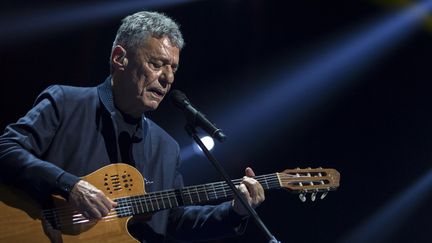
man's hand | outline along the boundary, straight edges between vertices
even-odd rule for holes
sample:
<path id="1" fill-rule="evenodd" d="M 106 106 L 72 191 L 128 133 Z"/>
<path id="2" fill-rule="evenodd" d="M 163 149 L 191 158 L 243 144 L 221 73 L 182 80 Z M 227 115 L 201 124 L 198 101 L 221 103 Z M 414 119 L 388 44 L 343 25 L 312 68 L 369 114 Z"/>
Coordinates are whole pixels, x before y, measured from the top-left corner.
<path id="1" fill-rule="evenodd" d="M 80 180 L 73 188 L 70 193 L 69 198 L 69 202 L 81 212 L 86 217 L 90 219 L 97 219 L 99 220 L 110 212 L 111 209 L 118 205 L 117 203 L 106 197 L 103 192 L 84 180 Z"/>
<path id="2" fill-rule="evenodd" d="M 238 187 L 241 193 L 250 205 L 254 208 L 261 204 L 265 199 L 264 190 L 261 184 L 256 180 L 252 178 L 256 175 L 251 168 L 247 167 L 245 170 L 245 175 L 243 178 L 243 180 Z M 248 212 L 237 198 L 232 201 L 233 208 L 236 213 L 240 215 L 247 215 Z"/>

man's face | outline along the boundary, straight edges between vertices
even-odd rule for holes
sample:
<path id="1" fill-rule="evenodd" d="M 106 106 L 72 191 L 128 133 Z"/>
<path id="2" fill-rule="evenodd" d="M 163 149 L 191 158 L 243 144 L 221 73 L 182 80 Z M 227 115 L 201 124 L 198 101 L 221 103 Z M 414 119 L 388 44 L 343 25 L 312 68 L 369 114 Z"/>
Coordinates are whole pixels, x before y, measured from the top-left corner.
<path id="1" fill-rule="evenodd" d="M 135 50 L 127 50 L 128 63 L 125 67 L 119 81 L 114 84 L 114 98 L 116 103 L 123 112 L 133 116 L 138 117 L 146 111 L 155 110 L 168 92 L 174 80 L 174 75 L 178 67 L 179 59 L 179 48 L 172 45 L 168 37 L 157 38 L 150 37 L 143 46 Z"/>

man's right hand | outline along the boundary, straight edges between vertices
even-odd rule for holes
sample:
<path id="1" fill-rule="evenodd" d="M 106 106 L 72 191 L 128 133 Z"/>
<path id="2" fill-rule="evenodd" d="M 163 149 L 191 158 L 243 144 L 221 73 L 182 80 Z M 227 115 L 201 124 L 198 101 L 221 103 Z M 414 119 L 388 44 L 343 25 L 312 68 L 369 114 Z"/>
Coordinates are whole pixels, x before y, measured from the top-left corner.
<path id="1" fill-rule="evenodd" d="M 118 205 L 117 203 L 105 196 L 103 192 L 84 180 L 80 180 L 73 188 L 70 193 L 69 198 L 69 202 L 81 212 L 86 217 L 90 219 L 97 219 L 99 220 L 105 216 L 109 213 L 111 209 Z"/>

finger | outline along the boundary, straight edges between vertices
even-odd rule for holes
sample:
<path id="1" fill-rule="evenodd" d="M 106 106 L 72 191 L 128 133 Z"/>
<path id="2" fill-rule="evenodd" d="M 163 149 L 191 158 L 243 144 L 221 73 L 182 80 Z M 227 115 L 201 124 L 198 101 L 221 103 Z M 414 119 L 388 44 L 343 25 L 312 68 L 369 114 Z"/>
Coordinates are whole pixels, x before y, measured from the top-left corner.
<path id="1" fill-rule="evenodd" d="M 249 177 L 255 177 L 255 174 L 253 170 L 251 169 L 253 168 L 247 167 L 245 170 L 245 175 Z"/>
<path id="2" fill-rule="evenodd" d="M 111 204 L 113 208 L 117 206 L 118 205 L 117 202 L 114 201 L 110 198 L 108 198 L 108 199 Z"/>
<path id="3" fill-rule="evenodd" d="M 83 211 L 85 212 L 83 213 L 87 214 L 89 219 L 98 219 L 98 220 L 102 218 L 100 213 L 99 210 L 98 210 L 94 207 L 89 207 Z"/>
<path id="4" fill-rule="evenodd" d="M 246 188 L 247 189 L 249 194 L 250 194 L 250 197 L 254 199 L 258 194 L 258 185 L 256 184 L 260 184 L 254 179 L 249 177 L 244 177 L 242 183 Z"/>
<path id="5" fill-rule="evenodd" d="M 103 201 L 107 199 L 106 198 L 103 194 L 103 196 L 95 197 L 94 200 L 95 200 L 94 203 L 95 207 L 98 211 L 100 215 L 100 219 L 101 218 L 105 216 L 109 213 L 110 209 L 110 208 L 105 205 Z"/>
<path id="6" fill-rule="evenodd" d="M 241 193 L 246 200 L 250 203 L 252 199 L 250 194 L 245 184 L 241 183 L 239 186 L 240 193 Z"/>
<path id="7" fill-rule="evenodd" d="M 102 201 L 105 199 L 105 195 L 99 190 L 95 188 L 95 190 L 90 191 L 90 193 L 85 194 L 84 200 L 81 204 L 84 211 L 88 212 L 91 217 L 93 218 L 100 219 L 104 216 L 108 214 L 109 210 Z"/>
<path id="8" fill-rule="evenodd" d="M 85 218 L 90 219 L 91 218 L 87 211 L 83 211 L 82 214 Z"/>
<path id="9" fill-rule="evenodd" d="M 104 205 L 108 210 L 109 211 L 114 207 L 116 206 L 116 203 L 109 198 L 104 195 L 101 195 L 102 199 L 103 200 L 101 200 Z"/>
<path id="10" fill-rule="evenodd" d="M 254 179 L 246 176 L 243 182 L 246 186 L 250 194 L 252 199 L 252 203 L 256 206 L 260 204 L 265 198 L 264 194 L 264 190 L 262 186 L 258 181 Z"/>

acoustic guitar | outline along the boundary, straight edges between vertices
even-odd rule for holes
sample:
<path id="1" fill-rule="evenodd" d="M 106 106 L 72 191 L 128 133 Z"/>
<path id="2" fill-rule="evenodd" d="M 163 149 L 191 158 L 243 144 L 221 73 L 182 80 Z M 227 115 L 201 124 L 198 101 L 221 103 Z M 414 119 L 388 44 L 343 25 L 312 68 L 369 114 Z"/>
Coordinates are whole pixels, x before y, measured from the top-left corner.
<path id="1" fill-rule="evenodd" d="M 127 164 L 118 163 L 106 166 L 82 178 L 100 189 L 110 198 L 117 202 L 118 206 L 112 210 L 108 215 L 100 220 L 89 220 L 69 205 L 64 199 L 54 196 L 54 207 L 42 210 L 35 201 L 15 188 L 3 185 L 0 186 L 0 242 L 110 242 L 139 242 L 130 235 L 127 228 L 128 221 L 141 215 L 148 215 L 161 210 L 233 198 L 233 193 L 225 182 L 217 182 L 185 187 L 181 189 L 169 190 L 147 193 L 145 191 L 143 178 L 139 171 Z M 321 198 L 324 198 L 328 191 L 335 190 L 339 185 L 340 174 L 334 169 L 313 168 L 301 169 L 289 169 L 279 173 L 256 176 L 255 179 L 259 181 L 264 189 L 274 189 L 283 188 L 299 193 L 302 201 L 306 201 L 306 194 L 311 194 L 311 200 L 315 200 L 319 192 Z M 241 179 L 233 180 L 233 184 L 239 184 Z"/>

